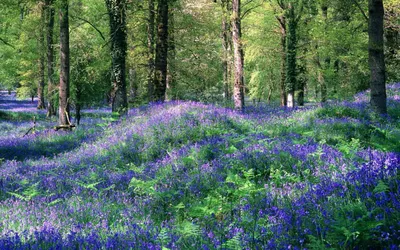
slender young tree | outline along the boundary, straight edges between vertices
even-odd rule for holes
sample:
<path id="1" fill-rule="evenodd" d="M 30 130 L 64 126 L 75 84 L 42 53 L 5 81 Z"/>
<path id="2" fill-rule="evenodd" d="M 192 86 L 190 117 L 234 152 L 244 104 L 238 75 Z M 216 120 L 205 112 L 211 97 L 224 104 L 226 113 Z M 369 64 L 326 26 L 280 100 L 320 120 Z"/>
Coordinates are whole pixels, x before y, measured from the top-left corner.
<path id="1" fill-rule="evenodd" d="M 176 57 L 175 32 L 175 9 L 173 5 L 169 7 L 169 18 L 168 16 L 169 23 L 168 30 L 169 34 L 168 45 L 168 59 L 167 72 L 166 91 L 165 100 L 168 101 L 172 100 L 174 98 L 173 93 L 175 87 L 175 81 L 176 75 L 175 77 Z"/>
<path id="2" fill-rule="evenodd" d="M 223 77 L 224 95 L 226 100 L 229 101 L 231 100 L 231 82 L 230 84 L 231 65 L 230 60 L 231 62 L 232 39 L 232 34 L 230 21 L 231 5 L 231 0 L 221 0 L 222 20 L 222 35 L 221 33 L 222 39 L 223 52 L 222 57 Z"/>
<path id="3" fill-rule="evenodd" d="M 41 8 L 40 10 L 41 14 L 41 18 L 39 32 L 39 51 L 40 55 L 39 60 L 39 79 L 37 91 L 38 99 L 38 103 L 37 108 L 40 109 L 45 109 L 44 91 L 45 79 L 45 49 L 44 51 L 45 43 L 45 13 L 46 9 L 44 4 L 41 4 Z"/>
<path id="4" fill-rule="evenodd" d="M 55 94 L 56 90 L 54 76 L 54 51 L 53 42 L 54 26 L 55 12 L 53 4 L 53 0 L 45 0 L 46 18 L 46 36 L 47 44 L 46 42 L 47 65 L 47 117 L 51 117 L 56 115 L 56 111 L 54 102 L 55 100 Z"/>
<path id="5" fill-rule="evenodd" d="M 157 39 L 156 46 L 155 69 L 155 100 L 161 102 L 165 101 L 166 90 L 167 76 L 168 54 L 168 42 L 169 44 L 168 35 L 168 27 L 169 11 L 168 0 L 158 0 L 157 23 Z"/>
<path id="6" fill-rule="evenodd" d="M 105 0 L 106 5 L 109 16 L 109 20 L 111 39 L 112 72 L 112 82 L 113 86 L 112 95 L 112 111 L 121 114 L 125 114 L 128 110 L 126 76 L 126 65 L 127 43 L 126 11 L 126 0 Z"/>
<path id="7" fill-rule="evenodd" d="M 369 0 L 369 28 L 368 26 L 369 43 L 368 47 L 369 51 L 369 56 L 370 78 L 371 98 L 370 102 L 373 109 L 377 112 L 381 114 L 387 114 L 387 103 L 385 70 L 384 49 L 384 34 L 383 29 L 384 11 L 383 0 Z"/>
<path id="8" fill-rule="evenodd" d="M 244 100 L 244 88 L 243 61 L 244 63 L 243 57 L 243 53 L 241 35 L 241 4 L 240 0 L 233 0 L 232 5 L 232 11 L 233 9 L 232 18 L 232 34 L 234 49 L 234 63 L 235 67 L 234 82 L 234 90 L 233 92 L 235 109 L 239 110 L 243 110 L 245 105 Z"/>
<path id="9" fill-rule="evenodd" d="M 154 100 L 154 87 L 155 89 L 154 82 L 154 54 L 155 32 L 155 5 L 154 0 L 148 0 L 148 12 L 147 33 L 147 52 L 148 60 L 147 79 L 147 83 L 148 99 L 150 102 Z"/>
<path id="10" fill-rule="evenodd" d="M 70 125 L 69 116 L 69 94 L 70 62 L 69 39 L 69 27 L 68 4 L 68 0 L 62 0 L 61 3 L 59 15 L 60 23 L 60 72 L 59 95 L 59 124 L 63 126 L 66 125 Z"/>
<path id="11" fill-rule="evenodd" d="M 330 58 L 328 57 L 324 58 L 321 63 L 321 59 L 318 50 L 321 47 L 317 45 L 316 61 L 318 69 L 318 82 L 320 86 L 321 100 L 321 104 L 325 103 L 327 100 L 327 87 L 325 74 L 325 70 L 329 69 L 330 65 Z M 328 7 L 327 2 L 324 1 L 321 6 L 322 15 L 324 20 L 324 40 L 327 40 L 326 36 L 326 32 L 328 24 Z"/>

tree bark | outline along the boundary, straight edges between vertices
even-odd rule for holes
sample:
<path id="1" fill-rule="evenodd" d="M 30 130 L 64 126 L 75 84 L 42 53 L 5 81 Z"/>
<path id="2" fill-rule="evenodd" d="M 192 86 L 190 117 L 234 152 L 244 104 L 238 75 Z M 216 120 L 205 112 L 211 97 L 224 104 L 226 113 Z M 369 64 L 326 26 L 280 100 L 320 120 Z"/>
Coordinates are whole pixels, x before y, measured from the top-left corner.
<path id="1" fill-rule="evenodd" d="M 223 80 L 224 94 L 226 101 L 231 101 L 231 93 L 230 72 L 230 66 L 231 50 L 232 44 L 231 46 L 232 37 L 231 26 L 229 21 L 229 17 L 231 12 L 229 2 L 230 4 L 229 0 L 221 0 L 222 18 L 222 39 L 223 51 L 222 60 L 223 76 Z"/>
<path id="2" fill-rule="evenodd" d="M 126 11 L 126 4 L 125 0 L 105 0 L 109 16 L 109 20 L 111 39 L 112 72 L 112 88 L 113 86 L 112 95 L 112 111 L 121 114 L 127 114 L 128 108 L 126 78 L 126 63 L 127 39 L 126 16 L 125 9 Z"/>
<path id="3" fill-rule="evenodd" d="M 40 55 L 39 62 L 39 79 L 37 91 L 38 98 L 38 102 L 37 109 L 45 109 L 44 91 L 45 79 L 45 48 L 44 50 L 45 44 L 45 33 L 44 35 L 45 29 L 44 30 L 45 24 L 45 6 L 44 4 L 41 8 L 41 20 L 39 34 L 39 51 Z"/>
<path id="4" fill-rule="evenodd" d="M 54 77 L 54 54 L 53 41 L 54 25 L 55 13 L 53 5 L 53 0 L 45 0 L 46 16 L 46 34 L 47 46 L 46 50 L 47 58 L 47 82 L 48 80 L 47 87 L 48 92 L 47 95 L 47 117 L 51 117 L 56 115 L 55 102 L 55 90 L 56 92 Z"/>
<path id="5" fill-rule="evenodd" d="M 59 125 L 70 125 L 69 116 L 70 118 L 69 107 L 69 82 L 70 66 L 69 35 L 69 31 L 68 8 L 68 0 L 62 0 L 61 3 L 59 15 L 60 25 L 60 73 L 59 96 Z"/>
<path id="6" fill-rule="evenodd" d="M 148 62 L 147 77 L 147 81 L 148 101 L 150 102 L 154 100 L 154 87 L 155 89 L 154 82 L 154 51 L 155 31 L 154 27 L 155 23 L 155 13 L 154 0 L 149 0 L 148 2 L 148 6 L 149 10 L 148 13 L 147 34 L 147 44 Z"/>
<path id="7" fill-rule="evenodd" d="M 387 112 L 386 80 L 385 72 L 384 49 L 383 27 L 384 11 L 383 0 L 369 0 L 369 26 L 368 30 L 369 40 L 369 56 L 370 78 L 371 98 L 370 102 L 373 110 L 381 114 L 386 114 Z"/>
<path id="8" fill-rule="evenodd" d="M 280 90 L 280 98 L 281 106 L 287 106 L 287 102 L 286 83 L 286 59 L 287 61 L 286 55 L 287 51 L 286 50 L 286 41 L 287 37 L 286 28 L 286 19 L 284 15 L 282 13 L 282 15 L 278 17 L 279 25 L 280 23 L 281 37 L 281 69 Z"/>
<path id="9" fill-rule="evenodd" d="M 299 78 L 297 82 L 298 84 L 298 90 L 297 101 L 299 106 L 304 106 L 305 88 L 305 87 L 307 83 L 307 72 L 306 63 L 307 62 L 303 61 L 300 63 L 299 70 Z"/>
<path id="10" fill-rule="evenodd" d="M 133 68 L 129 68 L 128 74 L 129 76 L 129 95 L 130 101 L 134 103 L 136 100 L 138 96 L 138 84 L 136 74 L 136 70 Z"/>
<path id="11" fill-rule="evenodd" d="M 174 99 L 174 92 L 176 76 L 175 72 L 176 70 L 176 63 L 175 65 L 176 57 L 175 35 L 174 30 L 175 25 L 174 8 L 170 8 L 173 6 L 170 6 L 169 9 L 169 18 L 168 16 L 169 24 L 168 30 L 169 34 L 168 55 L 167 75 L 166 86 L 166 90 L 165 101 L 170 101 Z"/>
<path id="12" fill-rule="evenodd" d="M 165 100 L 166 90 L 167 76 L 168 54 L 168 19 L 169 11 L 168 0 L 158 0 L 157 31 L 156 53 L 155 64 L 155 101 L 159 101 L 163 102 Z"/>
<path id="13" fill-rule="evenodd" d="M 235 109 L 239 110 L 243 110 L 245 105 L 244 100 L 244 94 L 243 61 L 243 54 L 241 36 L 241 11 L 240 0 L 233 0 L 232 9 L 233 7 L 232 25 L 232 29 L 233 33 L 232 34 L 234 49 L 234 58 L 235 72 L 234 89 L 233 93 L 234 97 L 234 103 Z"/>
<path id="14" fill-rule="evenodd" d="M 325 73 L 324 71 L 330 67 L 330 58 L 328 57 L 324 59 L 325 63 L 325 67 L 324 68 L 320 62 L 319 65 L 319 72 L 320 76 L 318 78 L 320 83 L 321 93 L 321 104 L 323 104 L 327 102 L 327 94 L 328 94 L 326 81 L 325 78 Z M 321 8 L 325 24 L 324 31 L 324 37 L 325 41 L 327 40 L 326 33 L 328 22 L 327 23 L 328 13 L 328 7 L 327 5 L 323 5 Z"/>
<path id="15" fill-rule="evenodd" d="M 287 48 L 287 52 L 286 75 L 286 85 L 288 98 L 287 99 L 287 107 L 293 108 L 295 104 L 294 101 L 294 95 L 296 84 L 296 79 L 297 75 L 296 68 L 297 64 L 296 59 L 297 50 L 296 52 L 297 40 L 297 36 L 296 31 L 297 27 L 297 23 L 295 15 L 294 7 L 289 3 L 288 12 L 288 17 L 287 15 L 288 23 Z"/>

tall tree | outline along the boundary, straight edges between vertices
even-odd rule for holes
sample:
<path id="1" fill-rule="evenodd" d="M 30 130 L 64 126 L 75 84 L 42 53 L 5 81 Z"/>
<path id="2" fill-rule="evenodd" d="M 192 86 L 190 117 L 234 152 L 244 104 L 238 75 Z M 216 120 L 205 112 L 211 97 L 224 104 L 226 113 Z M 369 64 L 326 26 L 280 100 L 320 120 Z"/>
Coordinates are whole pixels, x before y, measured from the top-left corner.
<path id="1" fill-rule="evenodd" d="M 155 89 L 154 82 L 154 54 L 155 32 L 155 7 L 154 0 L 148 0 L 148 10 L 147 31 L 147 55 L 148 59 L 147 80 L 147 85 L 148 99 L 149 101 L 153 101 L 154 97 L 154 87 Z"/>
<path id="2" fill-rule="evenodd" d="M 297 75 L 296 69 L 297 63 L 297 33 L 296 35 L 297 29 L 298 20 L 296 17 L 294 4 L 289 3 L 288 8 L 288 12 L 287 16 L 288 22 L 287 48 L 286 68 L 287 68 L 286 72 L 286 76 L 287 100 L 287 107 L 294 107 L 294 94 L 296 85 Z"/>
<path id="3" fill-rule="evenodd" d="M 387 113 L 387 105 L 386 84 L 385 71 L 384 48 L 384 36 L 383 29 L 384 11 L 383 0 L 369 0 L 368 8 L 369 10 L 369 25 L 368 29 L 369 41 L 368 49 L 369 53 L 370 81 L 371 95 L 371 100 L 370 100 L 372 108 L 377 112 L 383 114 Z"/>
<path id="4" fill-rule="evenodd" d="M 278 4 L 281 10 L 281 14 L 275 16 L 279 24 L 281 40 L 281 70 L 280 91 L 280 102 L 281 106 L 286 106 L 287 104 L 286 82 L 286 61 L 287 51 L 286 53 L 287 26 L 286 17 L 284 11 L 287 8 L 285 3 L 284 0 L 277 0 L 277 4 Z"/>
<path id="5" fill-rule="evenodd" d="M 233 0 L 232 4 L 232 8 L 233 12 L 232 15 L 232 34 L 234 49 L 234 63 L 235 67 L 234 82 L 234 90 L 233 92 L 235 109 L 239 110 L 243 110 L 245 104 L 244 101 L 244 83 L 243 66 L 244 58 L 242 46 L 241 31 L 241 0 Z"/>
<path id="6" fill-rule="evenodd" d="M 50 117 L 56 115 L 55 106 L 55 92 L 56 90 L 54 82 L 54 54 L 53 41 L 55 10 L 54 12 L 53 0 L 45 0 L 46 18 L 46 36 L 47 44 L 46 42 L 47 65 L 47 82 L 48 80 L 47 87 L 48 92 L 47 95 L 47 117 Z"/>
<path id="7" fill-rule="evenodd" d="M 37 91 L 38 99 L 38 103 L 37 108 L 40 109 L 44 109 L 45 107 L 44 95 L 45 75 L 45 52 L 44 48 L 45 44 L 45 28 L 45 13 L 46 9 L 44 4 L 41 4 L 40 12 L 41 14 L 40 22 L 39 35 L 39 51 L 40 55 L 39 60 L 39 78 Z"/>
<path id="8" fill-rule="evenodd" d="M 168 42 L 169 44 L 168 35 L 168 29 L 169 9 L 168 0 L 158 0 L 157 23 L 157 38 L 156 47 L 155 70 L 155 101 L 165 101 L 167 78 L 168 52 Z"/>
<path id="9" fill-rule="evenodd" d="M 175 73 L 176 69 L 176 56 L 175 33 L 175 14 L 176 8 L 177 7 L 172 4 L 169 8 L 169 18 L 168 16 L 169 23 L 168 30 L 169 34 L 168 45 L 168 59 L 167 72 L 166 91 L 165 100 L 168 101 L 174 99 L 174 94 L 176 75 Z"/>
<path id="10" fill-rule="evenodd" d="M 222 20 L 222 38 L 223 52 L 222 56 L 223 78 L 224 96 L 227 101 L 231 101 L 231 82 L 230 84 L 231 65 L 230 61 L 231 61 L 232 37 L 231 25 L 230 22 L 231 4 L 229 0 L 221 0 Z"/>
<path id="11" fill-rule="evenodd" d="M 126 113 L 128 108 L 126 78 L 126 62 L 127 44 L 126 11 L 126 0 L 105 0 L 109 16 L 109 20 L 111 39 L 112 72 L 112 81 L 113 85 L 112 96 L 112 111 L 122 114 Z"/>
<path id="12" fill-rule="evenodd" d="M 70 62 L 69 39 L 69 26 L 68 5 L 68 0 L 62 0 L 61 2 L 59 15 L 60 23 L 60 72 L 59 95 L 59 124 L 63 126 L 66 125 L 70 125 L 69 117 L 69 89 L 70 67 Z"/>
<path id="13" fill-rule="evenodd" d="M 318 69 L 318 81 L 320 89 L 321 97 L 321 104 L 325 103 L 327 100 L 327 86 L 326 82 L 325 71 L 329 69 L 330 65 L 330 58 L 329 56 L 325 57 L 323 61 L 321 62 L 320 54 L 319 49 L 322 47 L 317 44 L 317 46 L 316 51 L 317 49 L 316 58 L 316 62 Z M 328 40 L 326 36 L 328 36 L 326 34 L 328 23 L 328 3 L 324 0 L 321 5 L 322 16 L 324 21 L 323 38 L 324 41 Z"/>

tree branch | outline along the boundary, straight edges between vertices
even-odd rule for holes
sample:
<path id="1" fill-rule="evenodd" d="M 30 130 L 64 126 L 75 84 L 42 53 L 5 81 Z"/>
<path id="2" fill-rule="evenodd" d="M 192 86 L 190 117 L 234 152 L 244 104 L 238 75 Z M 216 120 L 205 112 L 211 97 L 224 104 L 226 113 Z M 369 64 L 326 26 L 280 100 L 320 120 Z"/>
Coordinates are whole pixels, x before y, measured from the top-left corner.
<path id="1" fill-rule="evenodd" d="M 15 48 L 15 46 L 7 42 L 7 41 L 0 37 L 0 41 L 1 41 L 6 45 L 13 48 L 14 50 Z"/>
<path id="2" fill-rule="evenodd" d="M 259 4 L 253 7 L 248 9 L 242 14 L 241 19 L 244 19 L 246 15 L 247 15 L 253 10 L 263 5 L 261 4 Z"/>
<path id="3" fill-rule="evenodd" d="M 95 29 L 99 34 L 104 41 L 106 41 L 106 40 L 103 34 L 102 33 L 94 24 L 87 20 L 83 18 L 75 16 L 70 16 L 73 18 L 74 18 L 78 19 L 87 23 Z"/>
<path id="4" fill-rule="evenodd" d="M 357 0 L 353 0 L 353 1 L 357 6 L 365 18 L 367 22 L 369 22 L 369 18 L 368 17 L 364 11 L 361 6 L 358 2 Z"/>

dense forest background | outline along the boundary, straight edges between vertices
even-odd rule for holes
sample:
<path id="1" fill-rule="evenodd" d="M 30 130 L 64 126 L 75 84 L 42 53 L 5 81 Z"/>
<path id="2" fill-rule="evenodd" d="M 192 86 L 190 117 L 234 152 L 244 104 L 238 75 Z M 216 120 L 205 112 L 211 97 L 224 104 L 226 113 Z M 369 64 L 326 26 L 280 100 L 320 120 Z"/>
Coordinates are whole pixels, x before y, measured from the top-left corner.
<path id="1" fill-rule="evenodd" d="M 208 102 L 232 102 L 233 86 L 240 85 L 246 96 L 246 100 L 276 102 L 287 105 L 287 94 L 294 91 L 298 105 L 308 102 L 325 102 L 330 99 L 344 99 L 370 87 L 370 71 L 368 63 L 368 0 L 318 0 L 314 1 L 306 0 L 289 1 L 283 0 L 212 1 L 208 0 L 152 0 L 123 1 L 72 0 L 66 5 L 69 18 L 69 63 L 70 71 L 68 104 L 79 110 L 83 106 L 115 104 L 114 112 L 128 105 L 136 106 L 152 101 L 180 99 Z M 19 97 L 30 97 L 39 96 L 39 108 L 47 108 L 51 116 L 59 102 L 57 85 L 60 78 L 60 66 L 61 15 L 66 1 L 39 0 L 4 0 L 0 5 L 0 88 L 16 90 Z M 386 82 L 395 82 L 400 80 L 399 27 L 400 2 L 396 0 L 385 0 L 384 30 L 386 69 Z M 244 68 L 240 84 L 235 81 L 237 62 Z M 238 27 L 238 41 L 239 47 L 235 45 L 235 31 Z M 237 61 L 235 54 L 236 46 L 242 58 Z M 121 91 L 127 93 L 127 100 L 118 95 Z"/>

